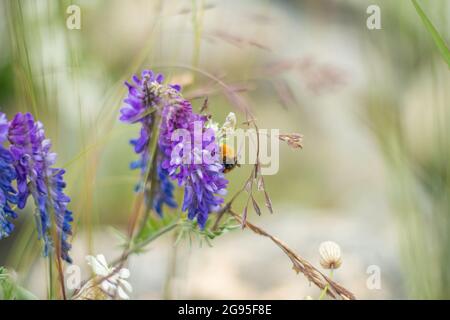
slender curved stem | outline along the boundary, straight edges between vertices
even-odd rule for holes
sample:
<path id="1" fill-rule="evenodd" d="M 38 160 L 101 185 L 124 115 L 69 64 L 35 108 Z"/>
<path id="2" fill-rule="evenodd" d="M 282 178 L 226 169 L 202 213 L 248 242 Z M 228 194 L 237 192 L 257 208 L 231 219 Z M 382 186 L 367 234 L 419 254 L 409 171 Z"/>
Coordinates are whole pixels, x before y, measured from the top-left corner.
<path id="1" fill-rule="evenodd" d="M 323 300 L 327 293 L 329 287 L 328 283 L 322 291 L 318 299 L 319 300 Z M 334 278 L 333 277 L 333 269 L 331 269 L 330 274 L 330 279 Z"/>
<path id="2" fill-rule="evenodd" d="M 124 252 L 120 258 L 115 260 L 112 265 L 116 265 L 119 264 L 123 262 L 132 254 L 137 252 L 141 250 L 150 243 L 158 238 L 163 235 L 169 232 L 178 226 L 178 221 L 176 221 L 161 229 L 146 240 L 135 245 L 131 245 L 129 249 Z"/>

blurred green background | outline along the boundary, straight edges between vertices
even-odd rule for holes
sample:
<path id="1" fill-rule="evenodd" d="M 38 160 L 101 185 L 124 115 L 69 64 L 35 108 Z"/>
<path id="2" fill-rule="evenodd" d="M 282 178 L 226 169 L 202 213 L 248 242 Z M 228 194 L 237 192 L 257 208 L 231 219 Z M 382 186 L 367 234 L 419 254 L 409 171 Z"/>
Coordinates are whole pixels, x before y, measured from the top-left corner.
<path id="1" fill-rule="evenodd" d="M 146 67 L 165 74 L 169 81 L 182 84 L 186 96 L 192 99 L 195 108 L 200 108 L 206 95 L 214 118 L 221 122 L 229 111 L 235 111 L 240 122 L 245 120 L 220 87 L 208 75 L 218 78 L 236 91 L 251 107 L 261 128 L 277 128 L 284 132 L 301 132 L 304 136 L 304 149 L 299 151 L 280 145 L 280 172 L 265 179 L 276 212 L 259 217 L 251 213 L 249 219 L 286 241 L 294 249 L 318 266 L 318 246 L 324 240 L 334 240 L 342 246 L 344 263 L 335 278 L 360 298 L 376 299 L 391 298 L 450 298 L 450 149 L 449 70 L 410 1 L 359 1 L 353 0 L 293 1 L 189 1 L 97 0 L 61 1 L 39 0 L 16 1 L 0 0 L 0 110 L 10 117 L 17 111 L 29 111 L 42 121 L 58 155 L 58 165 L 65 168 L 75 219 L 73 250 L 76 264 L 85 269 L 84 254 L 103 253 L 112 260 L 119 251 L 118 241 L 108 226 L 125 229 L 134 197 L 133 188 L 138 175 L 127 168 L 135 157 L 127 141 L 138 134 L 138 127 L 119 124 L 118 115 L 126 91 L 123 82 Z M 213 248 L 182 248 L 169 290 L 166 282 L 170 267 L 171 238 L 158 240 L 146 254 L 130 261 L 135 298 L 232 298 L 301 299 L 318 291 L 290 270 L 289 262 L 270 242 L 239 230 L 215 240 Z M 20 216 L 14 236 L 0 242 L 0 264 L 15 269 L 21 282 L 39 295 L 45 296 L 42 261 L 30 211 Z M 444 0 L 420 1 L 425 12 L 447 42 L 450 35 L 450 3 Z M 70 30 L 66 27 L 67 7 L 73 3 L 81 8 L 81 30 Z M 381 10 L 381 31 L 366 28 L 367 6 L 377 4 Z M 251 168 L 245 166 L 230 173 L 231 193 L 242 185 Z M 381 289 L 367 287 L 367 267 L 377 265 L 381 273 Z M 243 200 L 235 207 L 242 208 Z"/>

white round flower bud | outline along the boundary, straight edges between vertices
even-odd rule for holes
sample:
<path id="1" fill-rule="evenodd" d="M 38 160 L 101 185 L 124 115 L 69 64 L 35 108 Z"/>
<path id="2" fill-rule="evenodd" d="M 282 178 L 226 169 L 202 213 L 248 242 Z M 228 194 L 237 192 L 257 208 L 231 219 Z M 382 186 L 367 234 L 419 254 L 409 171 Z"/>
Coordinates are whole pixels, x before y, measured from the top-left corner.
<path id="1" fill-rule="evenodd" d="M 341 251 L 339 245 L 334 242 L 330 241 L 322 242 L 319 248 L 320 258 L 320 263 L 324 269 L 336 269 L 340 267 L 342 263 Z"/>

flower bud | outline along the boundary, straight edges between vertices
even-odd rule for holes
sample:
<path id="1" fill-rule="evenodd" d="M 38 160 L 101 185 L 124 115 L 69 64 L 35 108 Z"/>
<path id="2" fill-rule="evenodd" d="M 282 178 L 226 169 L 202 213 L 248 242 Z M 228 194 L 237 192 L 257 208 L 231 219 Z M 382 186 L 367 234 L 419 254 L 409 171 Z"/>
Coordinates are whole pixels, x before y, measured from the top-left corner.
<path id="1" fill-rule="evenodd" d="M 319 248 L 320 258 L 320 263 L 324 269 L 336 269 L 340 267 L 342 263 L 341 252 L 339 245 L 334 242 L 330 241 L 326 241 L 321 244 Z"/>

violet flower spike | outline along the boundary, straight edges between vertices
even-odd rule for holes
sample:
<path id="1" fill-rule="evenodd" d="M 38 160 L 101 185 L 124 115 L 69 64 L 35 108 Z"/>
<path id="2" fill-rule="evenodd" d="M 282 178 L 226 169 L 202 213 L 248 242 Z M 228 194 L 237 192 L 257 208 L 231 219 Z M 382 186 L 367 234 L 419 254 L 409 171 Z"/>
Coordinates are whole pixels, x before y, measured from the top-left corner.
<path id="1" fill-rule="evenodd" d="M 192 111 L 192 106 L 186 99 L 180 102 L 169 103 L 164 107 L 162 118 L 159 145 L 163 153 L 166 157 L 162 163 L 162 168 L 166 170 L 172 178 L 178 180 L 179 185 L 183 185 L 185 189 L 182 211 L 188 211 L 188 218 L 192 220 L 196 219 L 199 226 L 203 229 L 210 213 L 218 211 L 223 201 L 223 197 L 226 193 L 226 189 L 228 182 L 225 178 L 223 172 L 223 166 L 220 158 L 219 147 L 217 143 L 214 130 L 205 126 L 207 118 Z M 173 150 L 184 141 L 173 139 L 174 133 L 178 129 L 184 129 L 188 131 L 190 135 L 190 142 L 193 146 L 188 149 L 189 154 L 178 154 Z M 196 125 L 202 130 L 201 134 L 200 149 L 194 147 L 196 138 L 194 134 Z M 194 161 L 195 158 L 200 159 L 200 161 Z M 207 154 L 210 158 L 206 159 Z"/>
<path id="2" fill-rule="evenodd" d="M 182 211 L 188 211 L 188 218 L 192 220 L 196 219 L 200 227 L 204 228 L 210 213 L 218 210 L 223 201 L 228 181 L 224 178 L 223 169 L 219 153 L 219 147 L 213 130 L 206 127 L 206 117 L 193 112 L 190 102 L 183 98 L 180 87 L 176 85 L 164 85 L 162 81 L 163 77 L 159 75 L 155 77 L 151 71 L 146 70 L 142 74 L 142 79 L 133 76 L 134 84 L 126 84 L 129 91 L 128 97 L 123 101 L 127 104 L 121 110 L 121 120 L 128 123 L 140 122 L 142 126 L 140 137 L 132 142 L 135 147 L 135 152 L 140 155 L 140 159 L 132 164 L 132 168 L 141 168 L 141 181 L 145 181 L 147 177 L 143 176 L 148 172 L 150 156 L 149 143 L 155 118 L 156 113 L 160 118 L 158 144 L 159 148 L 158 155 L 152 155 L 156 162 L 158 173 L 158 183 L 152 185 L 158 194 L 153 193 L 153 207 L 160 215 L 162 211 L 162 204 L 171 205 L 175 204 L 172 197 L 173 189 L 166 177 L 177 180 L 179 185 L 185 187 L 185 192 Z M 196 148 L 190 148 L 184 155 L 176 154 L 177 147 L 181 141 L 173 138 L 178 129 L 183 129 L 189 134 L 189 143 L 195 139 L 194 135 L 196 126 L 200 128 L 202 139 Z M 209 161 L 202 161 L 205 155 L 209 155 Z M 201 159 L 201 161 L 190 161 L 194 159 Z"/>
<path id="3" fill-rule="evenodd" d="M 13 166 L 13 159 L 9 149 L 4 148 L 4 144 L 7 139 L 8 127 L 8 122 L 4 113 L 0 113 L 0 240 L 7 237 L 14 231 L 14 226 L 10 220 L 17 218 L 17 215 L 12 208 L 12 206 L 17 204 L 17 194 L 15 190 L 12 186 L 12 181 L 16 179 L 16 173 Z"/>
<path id="4" fill-rule="evenodd" d="M 66 186 L 63 177 L 65 170 L 51 167 L 56 163 L 56 154 L 51 152 L 51 141 L 45 138 L 45 133 L 42 123 L 34 120 L 33 116 L 29 113 L 23 114 L 19 112 L 9 124 L 8 138 L 11 144 L 10 148 L 17 176 L 18 194 L 18 208 L 24 208 L 29 196 L 33 197 L 36 209 L 39 239 L 44 241 L 44 256 L 48 255 L 49 251 L 55 248 L 52 238 L 52 229 L 55 228 L 58 239 L 57 247 L 61 258 L 67 262 L 72 263 L 69 253 L 71 246 L 68 239 L 71 233 L 72 212 L 66 208 L 71 199 L 65 195 L 63 190 Z"/>
<path id="5" fill-rule="evenodd" d="M 140 79 L 137 75 L 133 76 L 133 83 L 125 83 L 128 89 L 128 95 L 124 100 L 125 105 L 120 110 L 121 115 L 120 120 L 128 124 L 141 123 L 141 128 L 139 137 L 130 141 L 134 148 L 135 153 L 139 155 L 139 159 L 130 164 L 131 170 L 140 169 L 141 175 L 140 180 L 136 187 L 136 192 L 144 192 L 146 200 L 148 206 L 153 208 L 161 217 L 163 213 L 163 205 L 173 208 L 177 207 L 173 194 L 174 187 L 171 181 L 167 178 L 167 172 L 162 171 L 158 163 L 156 169 L 156 185 L 151 186 L 153 190 L 146 190 L 144 185 L 146 181 L 149 170 L 151 154 L 150 143 L 151 137 L 154 127 L 155 117 L 155 113 L 158 112 L 157 108 L 163 97 L 163 93 L 159 90 L 162 88 L 163 76 L 159 74 L 155 76 L 153 72 L 149 70 L 144 70 Z M 173 86 L 174 90 L 180 90 L 179 86 Z"/>

